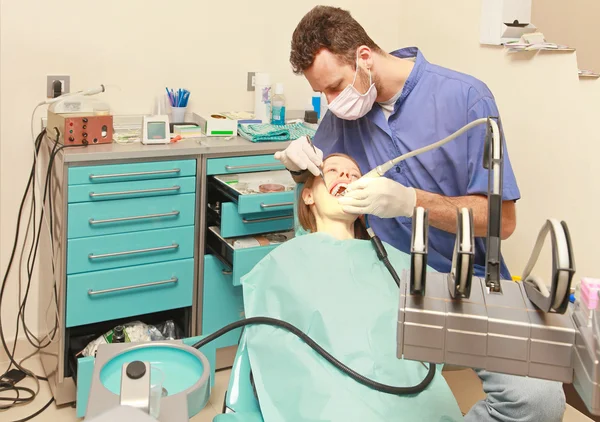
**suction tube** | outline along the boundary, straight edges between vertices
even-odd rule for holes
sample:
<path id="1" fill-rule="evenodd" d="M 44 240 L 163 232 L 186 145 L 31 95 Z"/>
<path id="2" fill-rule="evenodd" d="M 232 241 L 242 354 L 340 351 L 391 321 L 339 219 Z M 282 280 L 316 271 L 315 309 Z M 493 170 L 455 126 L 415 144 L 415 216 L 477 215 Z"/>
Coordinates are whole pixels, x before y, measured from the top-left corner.
<path id="1" fill-rule="evenodd" d="M 284 329 L 293 334 L 300 339 L 338 370 L 355 381 L 376 391 L 393 395 L 412 395 L 417 394 L 425 390 L 432 381 L 435 374 L 436 365 L 429 362 L 428 372 L 424 379 L 417 385 L 409 387 L 403 387 L 391 386 L 371 380 L 356 372 L 336 359 L 313 340 L 299 329 L 290 323 L 280 320 L 268 317 L 252 317 L 235 322 L 224 327 L 212 334 L 194 344 L 193 347 L 198 349 L 215 340 L 233 330 L 242 327 L 250 325 L 264 325 L 276 327 Z"/>

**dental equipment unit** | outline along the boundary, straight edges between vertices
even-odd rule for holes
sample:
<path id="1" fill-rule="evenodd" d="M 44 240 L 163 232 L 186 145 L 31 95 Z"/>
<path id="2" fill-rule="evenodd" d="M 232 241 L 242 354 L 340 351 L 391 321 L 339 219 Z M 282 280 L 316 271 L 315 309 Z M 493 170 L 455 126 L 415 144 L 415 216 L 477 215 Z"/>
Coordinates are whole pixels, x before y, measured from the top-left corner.
<path id="1" fill-rule="evenodd" d="M 397 358 L 449 364 L 509 374 L 572 383 L 588 409 L 594 415 L 600 414 L 600 317 L 595 310 L 589 310 L 579 301 L 573 306 L 569 306 L 569 296 L 575 265 L 573 252 L 567 224 L 551 218 L 543 225 L 520 283 L 502 279 L 500 275 L 501 254 L 502 188 L 503 157 L 501 135 L 498 125 L 492 118 L 471 122 L 470 127 L 487 122 L 483 167 L 489 170 L 488 195 L 488 223 L 485 278 L 473 277 L 474 259 L 474 232 L 472 210 L 464 208 L 457 211 L 457 233 L 451 273 L 426 273 L 428 220 L 427 210 L 417 208 L 413 216 L 411 255 L 411 268 L 402 273 L 397 340 Z M 548 233 L 552 239 L 552 277 L 549 289 L 541 278 L 532 273 Z M 376 168 L 372 173 L 381 177 L 399 158 Z M 424 150 L 441 145 L 463 132 L 466 128 Z"/>
<path id="2" fill-rule="evenodd" d="M 471 128 L 481 124 L 487 124 L 483 165 L 489 171 L 488 194 L 488 222 L 485 278 L 473 277 L 474 259 L 474 234 L 472 210 L 464 208 L 457 211 L 457 233 L 452 268 L 449 274 L 427 272 L 428 228 L 428 210 L 416 207 L 413 218 L 410 270 L 405 270 L 400 277 L 385 264 L 399 286 L 399 305 L 397 339 L 397 358 L 430 363 L 427 375 L 418 385 L 411 387 L 393 387 L 370 380 L 340 362 L 300 330 L 287 322 L 265 317 L 257 317 L 240 320 L 209 335 L 190 347 L 177 342 L 102 345 L 99 349 L 88 407 L 88 416 L 97 422 L 108 421 L 113 408 L 103 415 L 99 411 L 110 406 L 132 406 L 141 409 L 144 414 L 150 414 L 151 382 L 144 377 L 151 368 L 150 362 L 186 357 L 192 361 L 193 371 L 181 370 L 179 374 L 167 373 L 168 383 L 187 371 L 192 373 L 188 383 L 162 394 L 159 420 L 182 421 L 191 416 L 207 403 L 207 362 L 198 349 L 234 329 L 255 324 L 275 326 L 287 330 L 302 340 L 332 365 L 359 383 L 388 394 L 416 394 L 426 388 L 434 377 L 436 364 L 450 364 L 503 373 L 572 383 L 592 414 L 600 415 L 600 317 L 595 310 L 586 312 L 578 301 L 573 308 L 569 303 L 569 294 L 575 267 L 572 247 L 566 223 L 551 219 L 543 226 L 520 283 L 502 279 L 500 274 L 501 254 L 502 176 L 502 135 L 494 117 L 474 121 L 445 139 L 422 149 L 410 153 L 377 167 L 362 177 L 381 177 L 398 162 L 443 145 Z M 553 266 L 550 288 L 532 272 L 549 232 L 552 239 Z M 385 249 L 369 229 L 379 259 L 385 263 L 386 257 Z M 181 355 L 168 356 L 159 350 L 165 347 L 177 348 Z M 177 406 L 188 411 L 172 410 Z"/>

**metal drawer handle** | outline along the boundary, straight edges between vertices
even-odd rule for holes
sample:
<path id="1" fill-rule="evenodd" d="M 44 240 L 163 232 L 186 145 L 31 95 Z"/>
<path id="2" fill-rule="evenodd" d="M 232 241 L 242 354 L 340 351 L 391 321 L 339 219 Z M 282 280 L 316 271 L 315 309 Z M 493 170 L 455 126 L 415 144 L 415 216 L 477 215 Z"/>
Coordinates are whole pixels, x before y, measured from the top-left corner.
<path id="1" fill-rule="evenodd" d="M 114 192 L 98 193 L 90 192 L 89 195 L 91 197 L 102 197 L 109 196 L 126 195 L 130 194 L 149 193 L 155 192 L 172 191 L 179 190 L 182 188 L 179 186 L 175 186 L 168 188 L 158 188 L 150 189 L 136 190 L 128 191 Z"/>
<path id="2" fill-rule="evenodd" d="M 281 206 L 293 206 L 294 204 L 294 202 L 283 202 L 285 203 L 281 203 L 267 204 L 261 203 L 260 206 L 262 208 L 283 207 Z"/>
<path id="3" fill-rule="evenodd" d="M 244 169 L 248 169 L 264 167 L 270 167 L 281 166 L 284 164 L 280 163 L 266 163 L 262 164 L 244 165 L 236 166 L 232 166 L 226 165 L 225 168 L 228 171 Z"/>
<path id="4" fill-rule="evenodd" d="M 225 275 L 232 275 L 233 271 L 226 270 L 222 270 L 222 274 Z"/>
<path id="5" fill-rule="evenodd" d="M 97 179 L 102 179 L 122 177 L 128 177 L 148 175 L 167 174 L 175 173 L 179 173 L 181 169 L 177 168 L 170 170 L 166 170 L 148 171 L 142 172 L 124 173 L 118 174 L 96 175 L 90 174 L 88 178 L 92 180 Z"/>
<path id="6" fill-rule="evenodd" d="M 178 277 L 172 277 L 171 279 L 167 280 L 146 283 L 130 286 L 109 289 L 101 290 L 93 291 L 95 290 L 88 290 L 88 295 L 91 296 L 109 293 L 129 290 L 147 287 L 176 283 L 178 282 Z"/>
<path id="7" fill-rule="evenodd" d="M 168 217 L 180 215 L 180 211 L 173 211 L 173 212 L 158 214 L 153 214 L 140 216 L 126 217 L 108 219 L 102 220 L 98 220 L 90 219 L 89 222 L 90 225 L 110 223 L 117 222 L 137 220 Z"/>
<path id="8" fill-rule="evenodd" d="M 284 215 L 286 216 L 281 216 L 271 217 L 256 219 L 249 220 L 244 218 L 242 220 L 244 224 L 258 223 L 271 221 L 282 220 L 286 219 L 293 218 L 293 215 Z"/>
<path id="9" fill-rule="evenodd" d="M 173 245 L 167 246 L 135 250 L 120 252 L 111 253 L 95 255 L 90 253 L 88 256 L 89 259 L 96 259 L 121 256 L 153 252 L 176 249 L 180 246 L 174 243 Z"/>

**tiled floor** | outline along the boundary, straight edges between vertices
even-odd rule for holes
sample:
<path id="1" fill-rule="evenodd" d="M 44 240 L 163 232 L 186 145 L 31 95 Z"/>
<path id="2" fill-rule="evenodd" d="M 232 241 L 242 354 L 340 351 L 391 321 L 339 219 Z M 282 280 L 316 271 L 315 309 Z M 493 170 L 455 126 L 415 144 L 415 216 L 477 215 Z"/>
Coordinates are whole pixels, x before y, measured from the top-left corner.
<path id="1" fill-rule="evenodd" d="M 462 411 L 467 412 L 474 403 L 484 397 L 478 377 L 470 370 L 464 371 L 445 372 L 445 377 L 453 391 Z M 190 421 L 194 422 L 211 422 L 216 415 L 221 413 L 224 395 L 229 381 L 230 370 L 217 372 L 215 386 L 212 392 L 209 405 Z M 25 417 L 35 412 L 48 402 L 51 396 L 47 383 L 41 383 L 40 393 L 33 403 L 0 413 L 0 421 L 14 421 Z M 58 408 L 53 403 L 49 408 L 33 420 L 41 422 L 59 421 L 64 422 L 74 422 L 83 420 L 76 417 L 75 409 L 69 406 Z M 568 405 L 567 411 L 563 420 L 565 422 L 590 422 L 591 420 Z M 34 358 L 26 366 L 38 374 L 43 374 L 40 362 Z M 32 379 L 28 378 L 19 384 L 25 387 L 34 388 L 35 384 Z M 0 364 L 0 368 L 5 368 L 7 364 Z"/>

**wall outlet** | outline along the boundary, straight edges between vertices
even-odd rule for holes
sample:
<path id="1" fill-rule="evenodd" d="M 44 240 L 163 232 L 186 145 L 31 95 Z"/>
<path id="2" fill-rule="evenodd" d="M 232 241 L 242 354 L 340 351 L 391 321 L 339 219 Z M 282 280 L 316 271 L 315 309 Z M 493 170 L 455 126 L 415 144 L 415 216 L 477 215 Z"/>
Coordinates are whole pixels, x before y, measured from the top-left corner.
<path id="1" fill-rule="evenodd" d="M 255 72 L 248 72 L 247 79 L 247 91 L 255 91 Z"/>
<path id="2" fill-rule="evenodd" d="M 48 75 L 47 78 L 47 98 L 53 98 L 53 83 L 58 80 L 61 81 L 62 88 L 61 89 L 61 95 L 65 94 L 70 92 L 70 75 Z"/>

